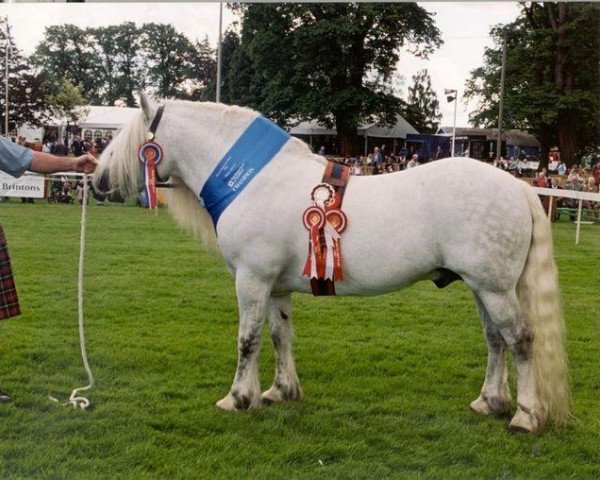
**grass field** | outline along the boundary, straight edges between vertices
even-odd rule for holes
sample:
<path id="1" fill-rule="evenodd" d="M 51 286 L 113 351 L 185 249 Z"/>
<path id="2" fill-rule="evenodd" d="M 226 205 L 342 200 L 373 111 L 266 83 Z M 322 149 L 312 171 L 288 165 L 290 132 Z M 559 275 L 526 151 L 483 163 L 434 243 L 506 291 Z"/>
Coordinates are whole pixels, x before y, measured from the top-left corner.
<path id="1" fill-rule="evenodd" d="M 0 385 L 14 396 L 14 403 L 0 406 L 0 479 L 197 479 L 202 478 L 319 479 L 423 478 L 440 479 L 595 479 L 600 478 L 600 234 L 598 226 L 583 226 L 580 246 L 574 246 L 575 226 L 566 222 L 553 226 L 568 330 L 568 346 L 573 376 L 573 421 L 567 429 L 550 429 L 539 435 L 510 435 L 507 418 L 479 418 L 467 406 L 478 395 L 484 376 L 486 349 L 471 294 L 460 281 L 440 291 L 430 281 L 396 293 L 374 298 L 317 298 L 295 295 L 296 362 L 306 399 L 243 414 L 221 413 L 213 404 L 228 391 L 235 370 L 237 317 L 233 283 L 220 260 L 204 253 L 197 242 L 176 228 L 165 209 L 156 214 L 130 206 L 89 207 L 85 277 L 85 303 L 88 355 L 98 384 L 88 395 L 94 407 L 86 412 L 51 404 L 49 394 L 65 400 L 73 388 L 87 384 L 80 357 L 77 324 L 77 273 L 80 209 L 73 205 L 25 205 L 14 201 L 0 205 L 0 218 L 9 242 L 24 315 L 0 324 Z M 272 383 L 273 353 L 266 331 L 260 358 L 263 389 Z"/>

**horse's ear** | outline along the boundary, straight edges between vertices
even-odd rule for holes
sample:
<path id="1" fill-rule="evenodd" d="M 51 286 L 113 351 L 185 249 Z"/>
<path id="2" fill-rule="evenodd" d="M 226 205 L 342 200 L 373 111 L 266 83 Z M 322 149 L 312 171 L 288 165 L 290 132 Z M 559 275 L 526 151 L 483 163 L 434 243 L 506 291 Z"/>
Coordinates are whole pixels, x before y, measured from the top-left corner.
<path id="1" fill-rule="evenodd" d="M 139 99 L 140 105 L 142 109 L 147 120 L 150 121 L 153 119 L 156 111 L 157 110 L 150 100 L 144 93 L 140 91 L 139 94 Z"/>

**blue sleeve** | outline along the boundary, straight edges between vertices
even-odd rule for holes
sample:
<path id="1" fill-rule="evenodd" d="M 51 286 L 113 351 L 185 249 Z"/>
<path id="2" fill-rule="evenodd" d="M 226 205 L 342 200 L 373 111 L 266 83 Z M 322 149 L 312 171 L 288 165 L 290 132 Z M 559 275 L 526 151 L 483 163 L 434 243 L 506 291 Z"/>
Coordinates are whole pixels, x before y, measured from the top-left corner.
<path id="1" fill-rule="evenodd" d="M 14 177 L 19 177 L 30 167 L 33 157 L 33 150 L 23 147 L 0 135 L 0 170 L 5 172 Z"/>

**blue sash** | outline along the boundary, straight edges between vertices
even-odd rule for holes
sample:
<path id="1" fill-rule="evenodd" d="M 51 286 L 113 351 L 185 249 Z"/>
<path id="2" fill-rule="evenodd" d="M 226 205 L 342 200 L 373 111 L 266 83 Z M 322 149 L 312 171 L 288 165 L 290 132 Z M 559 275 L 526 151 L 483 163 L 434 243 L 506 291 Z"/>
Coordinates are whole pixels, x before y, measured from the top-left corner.
<path id="1" fill-rule="evenodd" d="M 199 195 L 200 201 L 210 214 L 215 227 L 220 216 L 250 182 L 260 171 L 280 150 L 290 137 L 290 135 L 272 122 L 259 116 L 251 123 L 220 161 L 215 168 L 205 183 Z"/>

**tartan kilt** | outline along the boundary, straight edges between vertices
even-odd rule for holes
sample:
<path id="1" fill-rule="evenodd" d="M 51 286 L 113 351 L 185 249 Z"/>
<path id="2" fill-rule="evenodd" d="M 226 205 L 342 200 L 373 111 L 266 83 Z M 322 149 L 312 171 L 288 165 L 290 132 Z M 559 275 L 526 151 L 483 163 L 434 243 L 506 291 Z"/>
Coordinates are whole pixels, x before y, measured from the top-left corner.
<path id="1" fill-rule="evenodd" d="M 8 250 L 2 227 L 0 226 L 0 320 L 16 316 L 21 313 L 14 279 L 11 266 Z"/>

